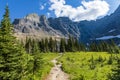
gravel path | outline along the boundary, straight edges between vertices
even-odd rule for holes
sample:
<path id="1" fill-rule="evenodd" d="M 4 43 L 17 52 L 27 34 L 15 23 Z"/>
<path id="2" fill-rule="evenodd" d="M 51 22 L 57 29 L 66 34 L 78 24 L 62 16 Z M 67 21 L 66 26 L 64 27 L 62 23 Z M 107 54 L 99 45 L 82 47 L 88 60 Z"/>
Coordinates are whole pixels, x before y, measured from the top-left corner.
<path id="1" fill-rule="evenodd" d="M 68 74 L 64 73 L 66 72 L 63 72 L 61 68 L 62 64 L 58 64 L 57 66 L 57 59 L 60 57 L 62 56 L 60 56 L 51 61 L 54 63 L 54 67 L 51 69 L 50 73 L 47 78 L 47 79 L 44 80 L 69 80 L 69 78 Z"/>

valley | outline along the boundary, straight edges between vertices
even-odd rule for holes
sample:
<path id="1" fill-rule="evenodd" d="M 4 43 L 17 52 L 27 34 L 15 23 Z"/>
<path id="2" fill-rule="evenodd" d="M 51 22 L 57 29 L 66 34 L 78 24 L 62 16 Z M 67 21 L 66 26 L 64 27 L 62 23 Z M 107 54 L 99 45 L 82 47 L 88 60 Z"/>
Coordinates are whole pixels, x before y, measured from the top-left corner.
<path id="1" fill-rule="evenodd" d="M 120 80 L 120 6 L 117 8 L 115 12 L 109 15 L 107 15 L 101 18 L 98 18 L 97 13 L 95 16 L 96 11 L 100 12 L 95 8 L 99 8 L 99 7 L 85 7 L 85 5 L 80 5 L 84 7 L 76 8 L 78 9 L 82 9 L 84 13 L 85 12 L 90 9 L 91 16 L 96 17 L 96 18 L 92 18 L 88 19 L 86 18 L 79 21 L 72 20 L 70 17 L 72 14 L 70 15 L 53 17 L 49 17 L 45 15 L 41 15 L 34 13 L 29 13 L 28 11 L 28 14 L 22 18 L 21 17 L 13 20 L 13 22 L 11 22 L 9 10 L 9 8 L 8 3 L 5 8 L 5 12 L 3 15 L 3 17 L 0 22 L 0 80 Z M 77 12 L 77 10 L 72 8 L 71 6 L 66 5 L 64 0 L 49 0 L 53 3 L 51 5 L 58 3 L 61 3 L 62 6 L 66 8 L 71 8 Z M 101 4 L 100 6 L 100 10 L 101 12 L 103 6 L 101 6 L 103 4 L 107 4 L 106 5 L 107 10 L 109 10 L 109 6 L 105 0 L 90 0 L 94 2 L 91 4 L 96 4 L 97 3 Z M 81 18 L 87 17 L 83 15 L 82 16 L 77 14 L 76 18 L 77 17 Z M 87 2 L 85 1 L 81 3 L 84 4 L 90 4 L 92 2 Z M 63 13 L 63 11 L 60 11 L 60 13 Z M 51 8 L 54 9 L 54 6 Z M 44 6 L 46 5 L 48 4 L 44 4 Z M 42 5 L 42 9 L 44 8 Z M 55 9 L 57 8 L 56 6 Z M 16 9 L 19 10 L 21 9 Z M 103 15 L 102 13 L 101 16 Z"/>

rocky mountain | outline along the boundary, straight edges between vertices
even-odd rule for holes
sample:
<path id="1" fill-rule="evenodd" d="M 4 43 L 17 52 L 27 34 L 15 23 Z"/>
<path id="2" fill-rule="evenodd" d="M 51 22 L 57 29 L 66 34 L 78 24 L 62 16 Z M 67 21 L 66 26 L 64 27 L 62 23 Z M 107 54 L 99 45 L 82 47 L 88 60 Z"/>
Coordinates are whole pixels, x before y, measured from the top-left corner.
<path id="1" fill-rule="evenodd" d="M 14 25 L 14 30 L 15 34 L 14 35 L 19 39 L 25 39 L 27 37 L 35 38 L 39 39 L 49 37 L 57 37 L 55 38 L 63 37 L 62 33 L 54 29 L 49 25 L 49 21 L 48 20 L 44 15 L 40 16 L 39 16 L 36 14 L 30 14 L 28 15 L 22 19 L 15 19 L 13 23 Z"/>
<path id="2" fill-rule="evenodd" d="M 106 41 L 112 39 L 118 44 L 120 44 L 120 6 L 119 6 L 116 11 L 112 14 L 108 16 L 105 16 L 104 18 L 96 20 L 97 21 L 82 21 L 77 24 L 79 24 L 78 26 L 81 31 L 80 30 L 81 34 L 81 40 L 87 42 L 93 41 L 95 40 L 99 41 L 97 40 L 102 40 Z"/>
<path id="3" fill-rule="evenodd" d="M 15 36 L 16 36 L 20 39 L 22 39 L 29 36 L 30 37 L 39 39 L 52 36 L 53 37 L 57 38 L 66 37 L 66 38 L 70 35 L 71 35 L 77 38 L 81 41 L 87 43 L 94 40 L 107 40 L 112 38 L 112 39 L 116 38 L 120 38 L 119 36 L 120 34 L 120 5 L 117 10 L 112 14 L 101 19 L 99 19 L 95 21 L 88 21 L 74 22 L 70 20 L 70 19 L 66 17 L 52 18 L 46 18 L 44 15 L 40 16 L 36 15 L 38 14 L 30 14 L 25 17 L 21 19 L 15 19 L 13 23 L 14 25 Z"/>
<path id="4" fill-rule="evenodd" d="M 120 40 L 119 42 L 120 38 L 120 5 L 115 12 L 109 16 L 106 17 L 107 25 L 104 26 L 103 24 L 104 28 L 105 29 L 100 29 L 101 31 L 99 35 L 97 37 L 96 35 L 96 40 L 107 40 L 112 39 L 116 41 L 116 43 L 120 44 Z"/>

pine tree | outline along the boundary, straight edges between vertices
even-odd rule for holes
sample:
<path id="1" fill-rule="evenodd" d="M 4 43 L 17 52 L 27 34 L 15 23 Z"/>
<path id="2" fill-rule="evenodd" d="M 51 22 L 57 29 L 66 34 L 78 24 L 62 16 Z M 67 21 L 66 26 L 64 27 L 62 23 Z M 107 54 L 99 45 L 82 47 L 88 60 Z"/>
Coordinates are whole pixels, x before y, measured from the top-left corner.
<path id="1" fill-rule="evenodd" d="M 94 58 L 92 54 L 90 61 L 90 65 L 89 65 L 91 70 L 95 69 L 96 66 L 95 65 Z"/>
<path id="2" fill-rule="evenodd" d="M 110 65 L 113 63 L 113 55 L 111 53 L 111 57 L 110 55 L 107 63 Z"/>
<path id="3" fill-rule="evenodd" d="M 66 51 L 65 48 L 65 43 L 66 45 L 65 40 L 66 39 L 61 38 L 60 45 L 60 52 L 65 52 Z"/>
<path id="4" fill-rule="evenodd" d="M 43 64 L 42 55 L 39 53 L 34 53 L 33 56 L 33 63 L 32 72 L 34 77 L 35 73 L 39 73 L 37 72 L 41 69 L 40 68 L 44 67 L 41 65 Z"/>
<path id="5" fill-rule="evenodd" d="M 79 46 L 80 46 L 79 51 L 86 51 L 86 46 L 82 43 L 80 43 Z"/>
<path id="6" fill-rule="evenodd" d="M 46 52 L 45 47 L 45 42 L 43 38 L 39 43 L 39 48 L 41 52 Z"/>
<path id="7" fill-rule="evenodd" d="M 49 45 L 48 47 L 49 43 L 48 38 L 45 38 L 45 52 L 49 52 Z"/>
<path id="8" fill-rule="evenodd" d="M 111 41 L 111 44 L 112 48 L 111 49 L 113 50 L 112 53 L 120 53 L 119 48 L 112 39 Z"/>
<path id="9" fill-rule="evenodd" d="M 75 49 L 75 51 L 80 51 L 80 48 L 79 43 L 77 39 L 76 38 L 74 43 Z"/>
<path id="10" fill-rule="evenodd" d="M 111 80 L 120 80 L 120 60 L 119 58 L 117 64 L 116 68 L 112 69 L 113 74 L 111 75 L 113 76 L 109 75 L 108 78 Z"/>
<path id="11" fill-rule="evenodd" d="M 26 63 L 24 61 L 25 57 L 24 54 L 25 53 L 23 49 L 19 46 L 15 38 L 15 37 L 12 36 L 13 32 L 13 27 L 10 21 L 9 14 L 9 10 L 8 6 L 6 6 L 5 11 L 5 13 L 1 22 L 0 29 L 0 80 L 16 80 L 20 79 L 23 75 L 25 70 L 22 68 L 24 68 Z M 24 65 L 23 63 L 24 62 Z"/>
<path id="12" fill-rule="evenodd" d="M 67 42 L 67 51 L 73 52 L 74 50 L 74 38 L 70 36 L 69 37 L 69 38 Z"/>
<path id="13" fill-rule="evenodd" d="M 30 38 L 26 38 L 26 41 L 25 48 L 28 53 L 32 53 L 32 40 Z"/>
<path id="14" fill-rule="evenodd" d="M 99 50 L 98 44 L 95 42 L 94 42 L 89 45 L 89 49 L 90 51 L 94 51 L 98 52 Z"/>
<path id="15" fill-rule="evenodd" d="M 43 64 L 41 55 L 39 49 L 38 45 L 38 41 L 33 40 L 33 48 L 32 52 L 33 60 L 33 65 L 32 72 L 34 76 L 36 72 L 38 72 L 41 67 L 41 64 Z"/>
<path id="16" fill-rule="evenodd" d="M 49 42 L 49 48 L 50 52 L 54 52 L 54 42 L 52 38 L 53 37 L 50 37 Z"/>
<path id="17" fill-rule="evenodd" d="M 40 51 L 38 45 L 38 41 L 33 40 L 33 44 L 32 47 L 33 45 L 32 52 L 33 54 L 40 53 Z"/>
<path id="18" fill-rule="evenodd" d="M 54 45 L 54 51 L 57 52 L 60 50 L 57 48 L 59 48 L 57 40 L 55 38 Z"/>

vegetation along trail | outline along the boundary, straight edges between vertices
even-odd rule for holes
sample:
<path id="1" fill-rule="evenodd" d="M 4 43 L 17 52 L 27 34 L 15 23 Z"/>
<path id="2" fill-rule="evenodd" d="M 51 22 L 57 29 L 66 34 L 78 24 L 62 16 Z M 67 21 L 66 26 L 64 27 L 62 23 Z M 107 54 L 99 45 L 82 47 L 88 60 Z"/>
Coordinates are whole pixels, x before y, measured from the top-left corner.
<path id="1" fill-rule="evenodd" d="M 61 68 L 62 64 L 60 63 L 61 64 L 57 64 L 57 59 L 61 57 L 61 54 L 60 56 L 52 60 L 52 61 L 54 64 L 54 66 L 51 70 L 46 80 L 69 80 L 69 77 L 67 73 L 66 75 L 65 71 L 64 73 Z"/>

